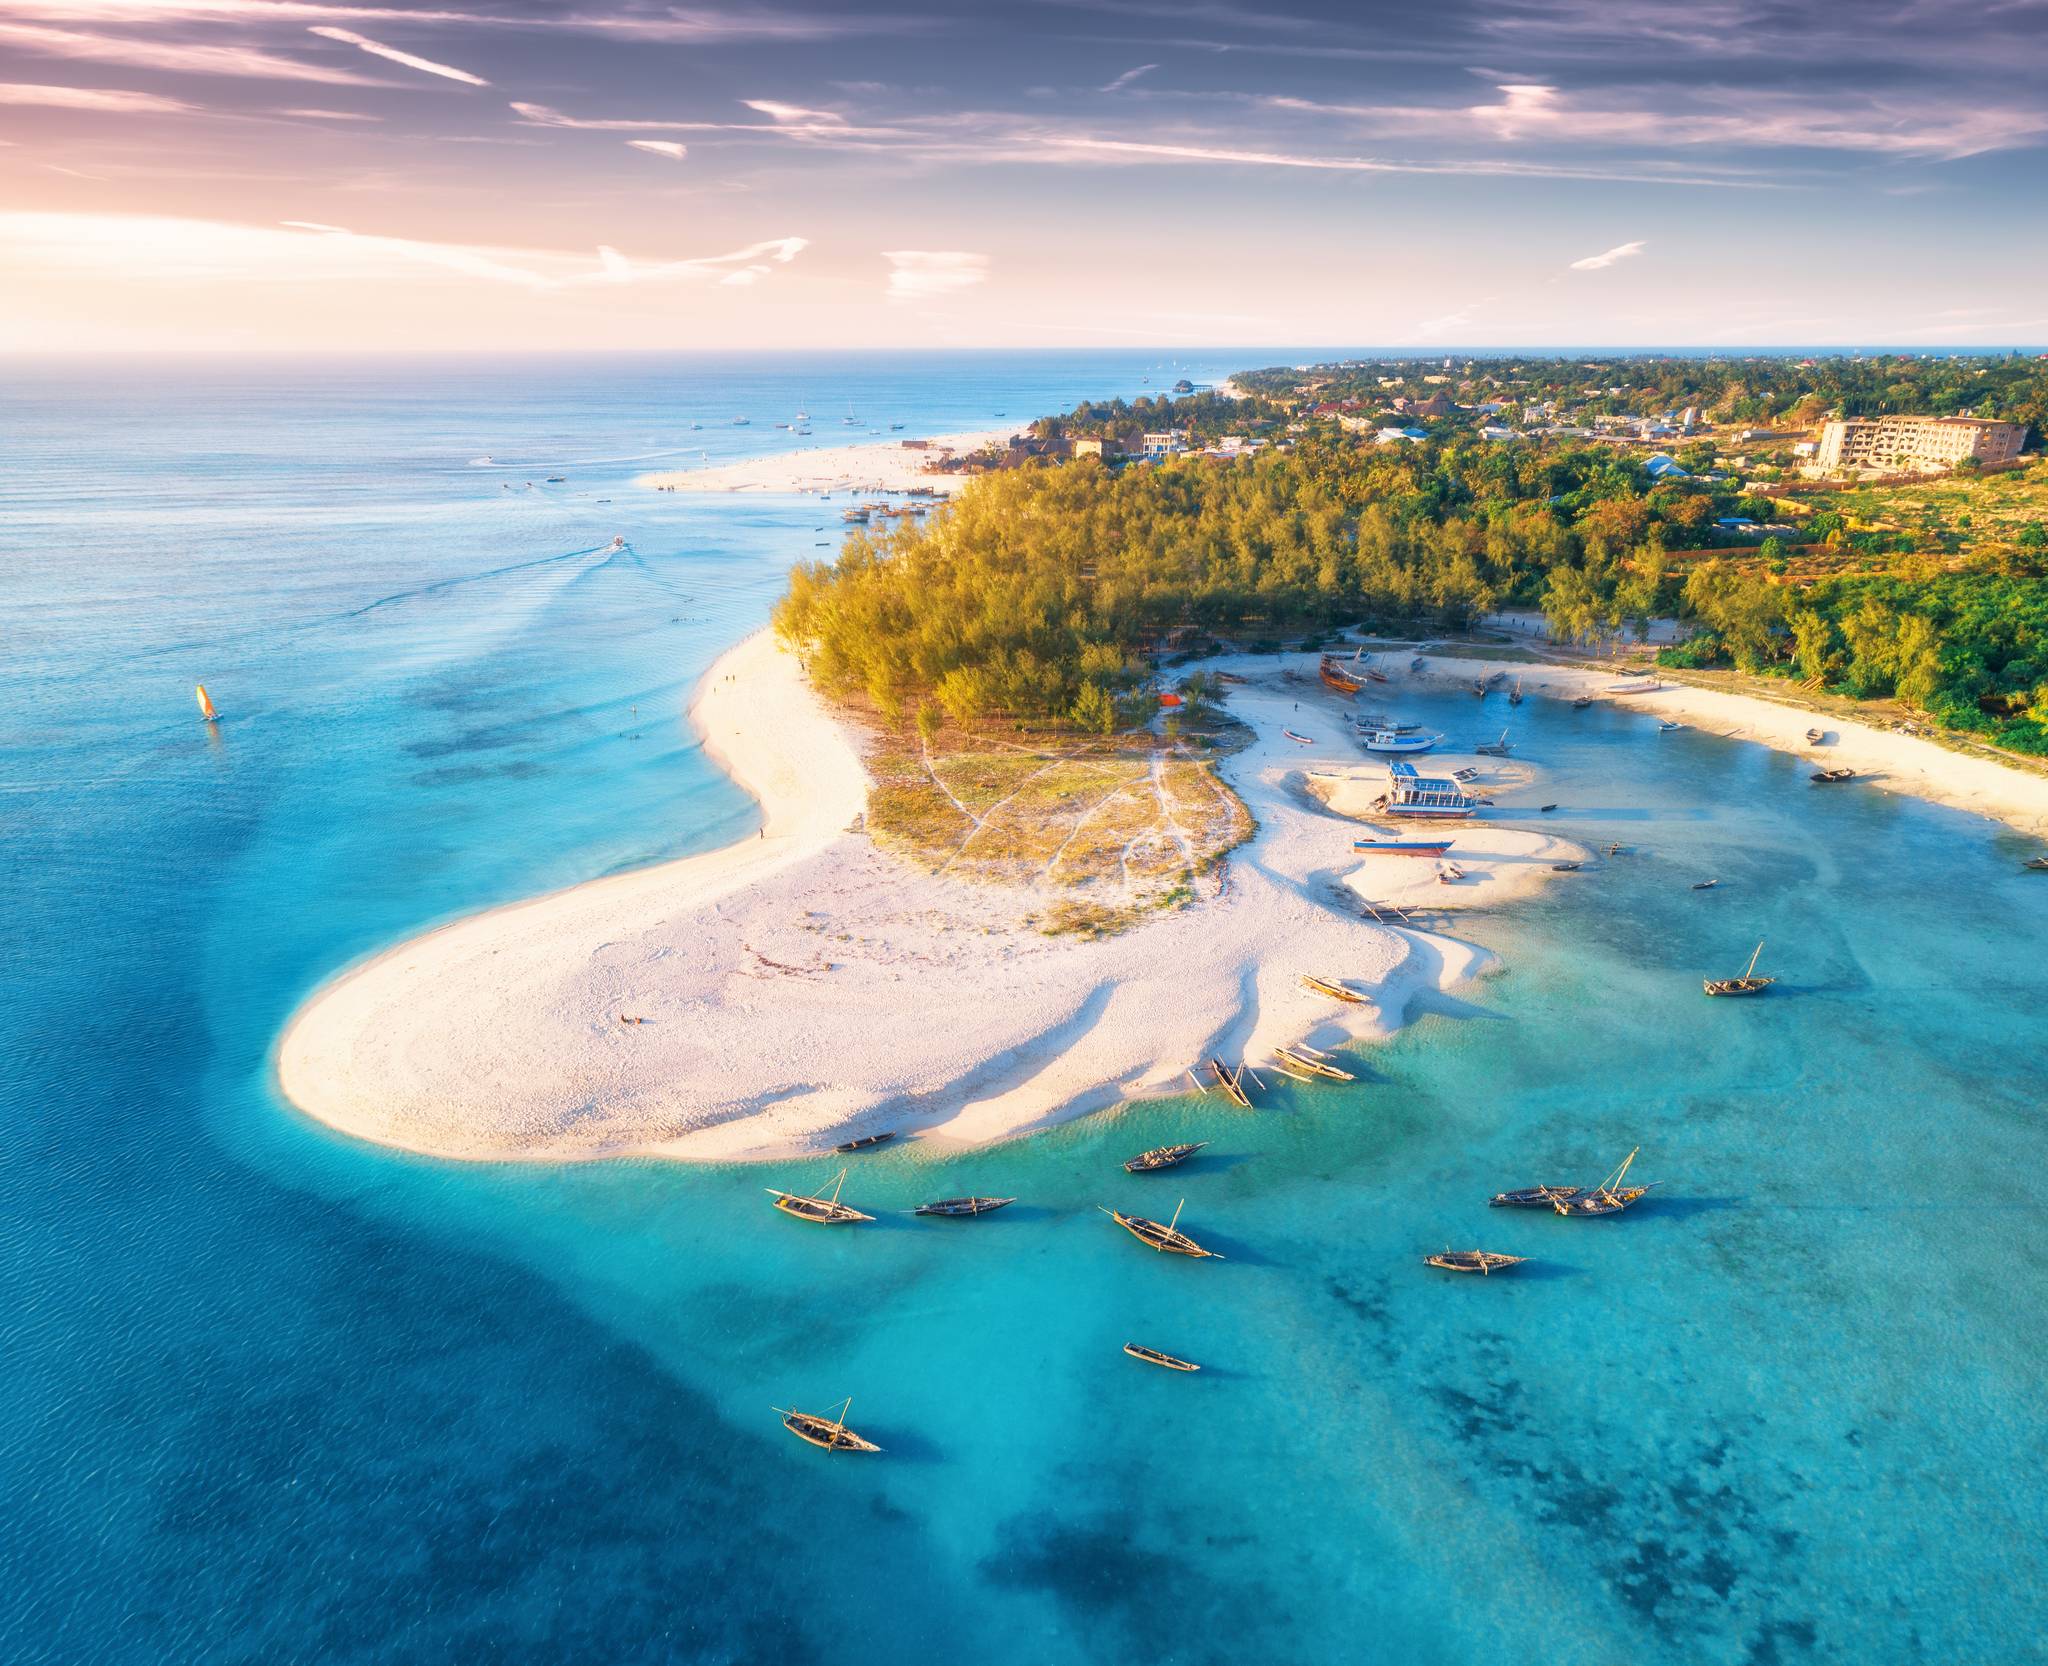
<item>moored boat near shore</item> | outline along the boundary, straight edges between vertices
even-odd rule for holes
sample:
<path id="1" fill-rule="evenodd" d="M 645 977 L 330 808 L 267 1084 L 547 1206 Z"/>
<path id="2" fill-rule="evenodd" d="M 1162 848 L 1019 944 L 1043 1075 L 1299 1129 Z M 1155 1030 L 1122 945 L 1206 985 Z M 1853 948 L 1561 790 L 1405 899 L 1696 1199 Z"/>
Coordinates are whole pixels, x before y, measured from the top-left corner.
<path id="1" fill-rule="evenodd" d="M 1319 675 L 1322 682 L 1335 691 L 1348 696 L 1355 696 L 1365 685 L 1365 678 L 1331 656 L 1323 655 L 1319 663 Z"/>
<path id="2" fill-rule="evenodd" d="M 836 1153 L 845 1154 L 868 1149 L 887 1142 L 896 1137 L 896 1131 L 892 1129 L 856 1138 L 839 1144 L 834 1147 Z"/>
<path id="3" fill-rule="evenodd" d="M 1575 1196 L 1581 1188 L 1561 1185 L 1538 1185 L 1498 1193 L 1489 1199 L 1489 1207 L 1515 1207 L 1551 1209 L 1559 1199 Z"/>
<path id="4" fill-rule="evenodd" d="M 1000 1209 L 1017 1200 L 1007 1197 L 968 1196 L 941 1200 L 916 1206 L 913 1215 L 949 1218 L 973 1217 Z"/>
<path id="5" fill-rule="evenodd" d="M 1198 1141 L 1151 1149 L 1125 1161 L 1122 1167 L 1129 1173 L 1153 1172 L 1178 1166 L 1205 1147 L 1208 1142 Z"/>
<path id="6" fill-rule="evenodd" d="M 1185 1199 L 1181 1199 L 1170 1222 L 1162 1224 L 1148 1218 L 1124 1214 L 1114 1209 L 1104 1208 L 1114 1221 L 1140 1241 L 1160 1252 L 1177 1254 L 1194 1258 L 1223 1258 L 1215 1252 L 1208 1250 L 1176 1227 Z"/>
<path id="7" fill-rule="evenodd" d="M 1755 969 L 1763 944 L 1761 939 L 1743 974 L 1733 978 L 1704 980 L 1704 992 L 1710 996 L 1733 997 L 1758 995 L 1777 981 L 1775 977 L 1756 975 Z"/>
<path id="8" fill-rule="evenodd" d="M 1632 1150 L 1615 1171 L 1597 1185 L 1575 1191 L 1568 1195 L 1553 1198 L 1551 1206 L 1558 1215 L 1570 1217 L 1595 1217 L 1620 1213 L 1641 1200 L 1658 1182 L 1632 1186 L 1624 1185 L 1627 1173 L 1639 1151 L 1639 1147 Z"/>
<path id="9" fill-rule="evenodd" d="M 1815 784 L 1836 784 L 1854 779 L 1856 771 L 1845 766 L 1812 772 L 1811 779 Z"/>
<path id="10" fill-rule="evenodd" d="M 774 1201 L 773 1207 L 796 1218 L 819 1224 L 842 1224 L 871 1221 L 875 1218 L 839 1202 L 839 1196 L 847 1171 L 843 1168 L 837 1176 L 829 1199 L 822 1194 L 794 1194 L 766 1187 Z"/>
<path id="11" fill-rule="evenodd" d="M 1333 980 L 1310 974 L 1301 974 L 1301 982 L 1312 991 L 1348 1004 L 1369 1004 L 1368 998 Z M 2044 866 L 2048 866 L 2048 861 L 2044 861 Z"/>

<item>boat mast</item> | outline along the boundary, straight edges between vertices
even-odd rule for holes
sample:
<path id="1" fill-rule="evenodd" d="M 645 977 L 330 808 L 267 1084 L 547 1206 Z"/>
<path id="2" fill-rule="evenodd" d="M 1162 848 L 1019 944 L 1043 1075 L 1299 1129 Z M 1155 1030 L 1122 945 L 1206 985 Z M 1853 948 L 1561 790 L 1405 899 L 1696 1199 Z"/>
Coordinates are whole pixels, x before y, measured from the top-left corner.
<path id="1" fill-rule="evenodd" d="M 839 1195 L 847 1170 L 842 1169 L 835 1182 L 834 1190 L 830 1201 L 833 1206 L 837 1207 Z"/>
<path id="2" fill-rule="evenodd" d="M 1743 975 L 1745 980 L 1754 974 L 1754 968 L 1761 953 L 1761 949 L 1764 945 L 1761 939 Z"/>
<path id="3" fill-rule="evenodd" d="M 1169 1231 L 1174 1231 L 1177 1226 L 1177 1222 L 1179 1214 L 1184 1206 L 1185 1199 L 1183 1197 L 1178 1204 L 1168 1228 Z"/>

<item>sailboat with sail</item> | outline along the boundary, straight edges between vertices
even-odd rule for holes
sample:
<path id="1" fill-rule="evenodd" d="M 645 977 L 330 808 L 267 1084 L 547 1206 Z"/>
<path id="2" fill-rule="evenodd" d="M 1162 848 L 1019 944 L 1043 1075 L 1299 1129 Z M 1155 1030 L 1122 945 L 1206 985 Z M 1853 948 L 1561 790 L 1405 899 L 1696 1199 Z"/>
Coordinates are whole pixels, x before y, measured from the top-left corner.
<path id="1" fill-rule="evenodd" d="M 211 724 L 219 723 L 219 715 L 214 703 L 203 683 L 196 683 L 195 688 L 195 697 L 204 722 Z"/>

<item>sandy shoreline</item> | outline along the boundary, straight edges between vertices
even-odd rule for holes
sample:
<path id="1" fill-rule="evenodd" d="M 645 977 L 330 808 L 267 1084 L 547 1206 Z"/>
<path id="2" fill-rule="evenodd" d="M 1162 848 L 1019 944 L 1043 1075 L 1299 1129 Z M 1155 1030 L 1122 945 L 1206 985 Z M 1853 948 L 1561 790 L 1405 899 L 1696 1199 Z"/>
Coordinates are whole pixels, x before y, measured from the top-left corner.
<path id="1" fill-rule="evenodd" d="M 1185 1090 L 1185 1068 L 1212 1053 L 1264 1062 L 1275 1045 L 1306 1039 L 1324 1047 L 1398 1028 L 1415 997 L 1482 971 L 1492 957 L 1452 938 L 1371 924 L 1362 901 L 1438 910 L 1497 903 L 1537 885 L 1572 847 L 1543 833 L 1500 825 L 1458 829 L 1464 880 L 1440 886 L 1430 863 L 1352 855 L 1361 824 L 1320 801 L 1308 775 L 1342 776 L 1331 802 L 1377 790 L 1379 776 L 1339 734 L 1347 711 L 1269 657 L 1228 662 L 1253 678 L 1230 702 L 1260 738 L 1222 766 L 1261 824 L 1256 840 L 1233 855 L 1223 895 L 1100 942 L 1045 935 L 1020 921 L 1033 895 L 924 874 L 847 829 L 865 805 L 865 778 L 848 737 L 765 633 L 735 648 L 710 671 L 690 714 L 713 751 L 764 805 L 764 837 L 459 921 L 401 945 L 335 980 L 306 1003 L 279 1044 L 282 1089 L 309 1114 L 364 1139 L 451 1158 L 560 1160 L 638 1153 L 707 1160 L 798 1155 L 882 1125 L 965 1143 L 997 1139 L 1136 1096 Z M 1344 1007 L 1302 987 L 1302 972 L 1346 979 L 1371 999 Z M 1281 735 L 1290 721 L 1319 732 L 1325 744 L 1305 751 Z"/>
<path id="2" fill-rule="evenodd" d="M 1429 656 L 1424 648 L 1425 678 L 1462 686 L 1496 672 L 1522 680 L 1526 693 L 1568 698 L 1584 694 L 1729 738 L 1748 740 L 1812 760 L 1814 768 L 1853 768 L 1859 788 L 1901 792 L 2000 821 L 2024 831 L 2048 836 L 2048 778 L 1947 749 L 1929 740 L 1758 697 L 1583 667 Z M 1805 739 L 1809 729 L 1819 729 L 1826 738 L 1818 745 Z M 1630 691 L 1630 685 L 1657 680 L 1654 690 Z"/>
<path id="3" fill-rule="evenodd" d="M 926 464 L 945 454 L 966 455 L 1006 440 L 1016 427 L 1007 426 L 936 436 L 912 446 L 900 438 L 866 438 L 846 444 L 806 448 L 692 469 L 662 471 L 639 476 L 635 483 L 645 488 L 690 493 L 773 493 L 900 492 L 925 486 L 947 496 L 959 490 L 972 476 L 960 473 L 926 473 Z"/>
<path id="4" fill-rule="evenodd" d="M 1186 1067 L 1212 1054 L 1263 1063 L 1277 1044 L 1335 1045 L 1396 1030 L 1419 997 L 1488 969 L 1493 957 L 1448 935 L 1375 924 L 1369 907 L 1446 913 L 1510 901 L 1550 882 L 1552 866 L 1587 854 L 1536 822 L 1542 775 L 1524 761 L 1432 754 L 1439 769 L 1469 765 L 1499 808 L 1454 830 L 1460 879 L 1443 884 L 1433 864 L 1350 852 L 1385 774 L 1343 735 L 1352 707 L 1322 693 L 1308 656 L 1243 656 L 1213 663 L 1246 677 L 1229 701 L 1257 738 L 1220 768 L 1258 820 L 1256 839 L 1232 855 L 1222 894 L 1100 942 L 1044 935 L 1021 921 L 1034 895 L 933 876 L 892 857 L 855 829 L 868 783 L 850 736 L 811 692 L 793 660 L 762 633 L 731 650 L 708 673 L 689 714 L 712 752 L 763 805 L 761 837 L 459 921 L 394 948 L 322 988 L 295 1017 L 278 1048 L 281 1087 L 307 1113 L 360 1138 L 438 1156 L 478 1160 L 570 1160 L 634 1154 L 701 1160 L 796 1157 L 885 1126 L 939 1142 L 987 1143 L 1135 1097 L 1186 1091 Z M 2028 826 L 2048 826 L 2048 783 L 1905 736 L 1833 722 L 1826 757 L 1881 776 L 1878 782 Z M 1536 694 L 1592 693 L 1686 723 L 1806 753 L 1807 713 L 1684 685 L 1616 695 L 1611 676 L 1579 668 L 1504 666 Z M 1370 1001 L 1344 1007 L 1305 990 L 1302 973 L 1346 979 Z M 1464 682 L 1493 668 L 1485 661 L 1430 659 L 1422 676 Z"/>

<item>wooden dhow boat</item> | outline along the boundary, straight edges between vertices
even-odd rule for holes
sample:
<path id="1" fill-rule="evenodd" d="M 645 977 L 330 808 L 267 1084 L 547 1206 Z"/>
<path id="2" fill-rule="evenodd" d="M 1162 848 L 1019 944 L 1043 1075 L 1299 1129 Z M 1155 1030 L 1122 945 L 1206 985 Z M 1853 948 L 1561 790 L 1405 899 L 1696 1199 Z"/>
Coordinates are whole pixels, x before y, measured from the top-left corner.
<path id="1" fill-rule="evenodd" d="M 1757 976 L 1755 969 L 1763 944 L 1760 940 L 1743 974 L 1733 978 L 1702 980 L 1705 993 L 1710 996 L 1748 996 L 1760 994 L 1777 981 L 1774 976 Z"/>
<path id="2" fill-rule="evenodd" d="M 914 1215 L 951 1218 L 971 1217 L 997 1210 L 1014 1202 L 1015 1198 L 970 1196 L 940 1200 L 916 1206 L 913 1211 Z"/>
<path id="3" fill-rule="evenodd" d="M 1347 988 L 1335 981 L 1308 974 L 1301 974 L 1301 982 L 1312 991 L 1342 1002 L 1353 1004 L 1369 1004 L 1367 997 Z M 2044 859 L 2043 865 L 2048 867 L 2048 859 Z"/>
<path id="4" fill-rule="evenodd" d="M 1127 1342 L 1122 1348 L 1123 1352 L 1133 1358 L 1179 1372 L 1196 1372 L 1202 1369 L 1199 1365 L 1143 1345 Z"/>
<path id="5" fill-rule="evenodd" d="M 1208 1062 L 1208 1067 L 1215 1081 L 1232 1103 L 1243 1109 L 1253 1109 L 1252 1102 L 1243 1085 L 1246 1069 L 1242 1066 L 1234 1073 L 1218 1058 L 1212 1057 Z"/>
<path id="6" fill-rule="evenodd" d="M 1355 696 L 1365 685 L 1365 678 L 1332 656 L 1323 655 L 1319 663 L 1319 679 L 1328 687 L 1335 691 L 1348 696 Z"/>
<path id="7" fill-rule="evenodd" d="M 1276 1048 L 1276 1056 L 1281 1062 L 1281 1067 L 1291 1074 L 1296 1071 L 1304 1072 L 1313 1077 L 1346 1082 L 1356 1081 L 1356 1075 L 1329 1062 L 1332 1055 L 1303 1043 Z"/>
<path id="8" fill-rule="evenodd" d="M 1528 1258 L 1499 1253 L 1474 1250 L 1455 1251 L 1448 1249 L 1423 1257 L 1427 1265 L 1448 1271 L 1489 1275 L 1494 1271 L 1503 1271 L 1523 1263 Z"/>
<path id="9" fill-rule="evenodd" d="M 1581 696 L 1574 699 L 1571 703 L 1571 709 L 1576 711 L 1586 709 L 1594 703 L 1593 696 Z"/>
<path id="10" fill-rule="evenodd" d="M 794 1194 L 771 1188 L 765 1188 L 774 1200 L 774 1207 L 799 1219 L 821 1224 L 843 1224 L 871 1221 L 875 1218 L 839 1202 L 839 1196 L 847 1171 L 843 1168 L 836 1178 L 829 1198 L 822 1194 Z"/>
<path id="11" fill-rule="evenodd" d="M 2037 856 L 2027 860 L 2022 864 L 2023 870 L 2048 872 L 2048 856 Z"/>
<path id="12" fill-rule="evenodd" d="M 789 1432 L 808 1443 L 830 1451 L 863 1452 L 874 1453 L 883 1449 L 853 1432 L 845 1424 L 845 1416 L 850 1407 L 850 1397 L 843 1403 L 839 1415 L 831 1418 L 800 1411 L 775 1408 Z"/>
<path id="13" fill-rule="evenodd" d="M 1509 696 L 1510 704 L 1517 706 L 1522 703 L 1523 696 L 1522 691 L 1522 679 L 1517 676 L 1512 690 Z"/>
<path id="14" fill-rule="evenodd" d="M 1189 1236 L 1177 1231 L 1177 1222 L 1185 1201 L 1184 1197 L 1177 1206 L 1171 1221 L 1163 1224 L 1144 1217 L 1127 1215 L 1113 1209 L 1103 1209 L 1116 1223 L 1142 1242 L 1162 1253 L 1173 1253 L 1196 1258 L 1223 1258 L 1215 1252 L 1205 1249 Z"/>
<path id="15" fill-rule="evenodd" d="M 1814 784 L 1836 784 L 1854 779 L 1855 771 L 1844 766 L 1830 769 L 1813 772 L 1810 778 Z"/>
<path id="16" fill-rule="evenodd" d="M 1489 1207 L 1541 1208 L 1550 1210 L 1559 1199 L 1576 1196 L 1581 1188 L 1561 1185 L 1538 1185 L 1497 1193 L 1489 1199 Z"/>
<path id="17" fill-rule="evenodd" d="M 1511 755 L 1512 748 L 1508 738 L 1508 731 L 1504 729 L 1497 741 L 1490 743 L 1479 743 L 1473 748 L 1476 755 L 1506 758 Z"/>
<path id="18" fill-rule="evenodd" d="M 1135 1173 L 1153 1172 L 1178 1166 L 1206 1146 L 1210 1142 L 1202 1141 L 1167 1146 L 1146 1151 L 1128 1160 L 1122 1165 L 1126 1172 Z"/>
<path id="19" fill-rule="evenodd" d="M 1624 1184 L 1627 1173 L 1639 1151 L 1639 1147 L 1630 1152 L 1616 1171 L 1599 1184 L 1552 1200 L 1552 1208 L 1559 1215 L 1570 1217 L 1594 1217 L 1620 1213 L 1639 1201 L 1658 1183 L 1630 1186 Z"/>

